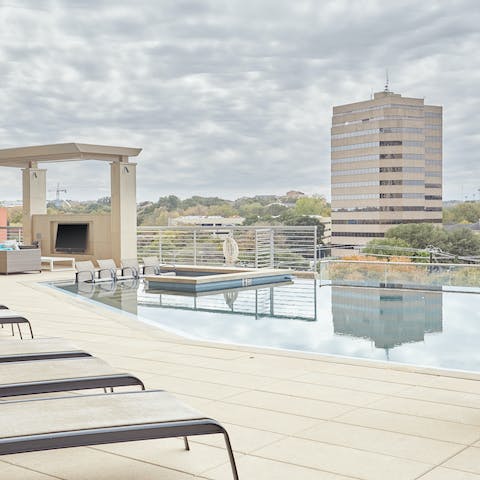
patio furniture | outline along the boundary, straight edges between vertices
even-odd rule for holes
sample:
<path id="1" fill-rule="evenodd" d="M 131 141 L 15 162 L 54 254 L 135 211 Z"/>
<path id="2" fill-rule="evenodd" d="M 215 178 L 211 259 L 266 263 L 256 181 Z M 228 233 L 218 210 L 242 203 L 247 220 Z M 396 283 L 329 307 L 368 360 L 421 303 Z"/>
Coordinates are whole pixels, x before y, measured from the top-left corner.
<path id="1" fill-rule="evenodd" d="M 102 259 L 97 261 L 99 265 L 102 270 L 110 270 L 115 277 L 116 280 L 121 280 L 134 278 L 138 278 L 138 269 L 133 268 L 129 266 L 122 267 L 119 269 L 113 259 Z M 120 270 L 120 275 L 117 274 Z M 125 272 L 129 272 L 126 275 Z"/>
<path id="2" fill-rule="evenodd" d="M 102 260 L 97 260 L 97 262 L 100 268 L 99 274 L 99 278 L 103 278 L 108 277 L 108 273 L 106 272 L 110 272 L 110 274 L 113 278 L 117 279 L 118 277 L 118 268 L 113 259 L 100 259 Z"/>
<path id="3" fill-rule="evenodd" d="M 108 394 L 84 395 L 2 402 L 0 413 L 0 423 L 2 427 L 0 434 L 0 455 L 4 455 L 53 449 L 175 437 L 184 437 L 186 450 L 190 450 L 186 436 L 217 434 L 223 434 L 228 453 L 234 480 L 239 479 L 232 449 L 227 431 L 216 421 L 206 417 L 180 402 L 167 392 L 159 390 L 115 393 Z"/>
<path id="4" fill-rule="evenodd" d="M 143 257 L 143 274 L 145 275 L 150 274 L 154 274 L 156 275 L 160 274 L 160 263 L 157 257 L 152 256 L 150 257 Z"/>
<path id="5" fill-rule="evenodd" d="M 0 250 L 0 274 L 20 273 L 32 271 L 36 271 L 41 272 L 41 253 L 39 248 L 24 248 L 26 249 L 14 250 Z"/>
<path id="6" fill-rule="evenodd" d="M 0 363 L 40 360 L 47 360 L 57 358 L 86 357 L 92 356 L 90 354 L 75 347 L 69 343 L 61 339 L 55 338 L 43 338 L 39 339 L 29 339 L 25 340 L 5 339 L 0 340 Z"/>
<path id="7" fill-rule="evenodd" d="M 132 374 L 121 372 L 111 367 L 106 363 L 94 357 L 86 357 L 84 358 L 71 358 L 36 361 L 24 361 L 4 363 L 0 365 L 0 398 L 5 397 L 21 395 L 39 394 L 101 388 L 105 389 L 123 386 L 139 386 L 145 390 L 143 382 Z"/>
<path id="8" fill-rule="evenodd" d="M 51 271 L 60 271 L 71 270 L 75 269 L 75 257 L 61 257 L 41 256 L 41 264 L 48 264 L 48 269 Z M 63 264 L 67 263 L 69 265 L 54 269 L 54 263 L 59 263 Z"/>
<path id="9" fill-rule="evenodd" d="M 121 275 L 126 276 L 128 272 L 132 278 L 139 278 L 140 274 L 140 267 L 137 259 L 122 259 L 121 262 Z"/>
<path id="10" fill-rule="evenodd" d="M 33 331 L 29 320 L 22 315 L 11 310 L 7 309 L 0 309 L 0 325 L 4 326 L 10 324 L 12 331 L 12 335 L 14 335 L 14 325 L 16 325 L 19 333 L 20 338 L 23 339 L 22 330 L 21 332 L 20 324 L 27 324 L 29 328 L 30 332 L 31 338 L 34 338 Z"/>
<path id="11" fill-rule="evenodd" d="M 109 268 L 104 269 L 102 268 L 96 268 L 91 261 L 80 261 L 75 263 L 76 273 L 75 281 L 78 283 L 81 282 L 94 282 L 100 280 L 115 280 L 116 276 L 114 272 Z"/>

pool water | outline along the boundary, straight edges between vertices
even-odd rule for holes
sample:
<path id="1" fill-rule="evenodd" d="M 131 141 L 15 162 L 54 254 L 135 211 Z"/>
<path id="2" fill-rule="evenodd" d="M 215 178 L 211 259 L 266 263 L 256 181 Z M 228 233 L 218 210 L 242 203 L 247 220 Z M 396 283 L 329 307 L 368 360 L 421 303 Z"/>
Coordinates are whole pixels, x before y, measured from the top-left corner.
<path id="1" fill-rule="evenodd" d="M 142 281 L 90 284 L 54 284 L 56 288 L 126 312 L 155 325 L 193 339 L 339 355 L 369 359 L 384 360 L 410 364 L 480 372 L 480 295 L 469 293 L 333 286 L 320 286 L 313 280 L 295 279 L 294 283 L 275 286 L 263 286 L 196 295 L 146 292 Z"/>

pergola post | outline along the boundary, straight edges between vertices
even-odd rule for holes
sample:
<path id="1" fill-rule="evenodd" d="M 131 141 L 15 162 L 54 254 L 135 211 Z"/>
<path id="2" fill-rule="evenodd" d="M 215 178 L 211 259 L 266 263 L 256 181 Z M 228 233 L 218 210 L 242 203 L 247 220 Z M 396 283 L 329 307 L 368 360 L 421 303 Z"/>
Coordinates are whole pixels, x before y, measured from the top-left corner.
<path id="1" fill-rule="evenodd" d="M 119 160 L 111 163 L 111 220 L 112 242 L 112 256 L 118 265 L 122 259 L 132 259 L 137 258 L 137 221 L 136 198 L 136 163 L 128 163 L 128 157 L 121 156 Z"/>
<path id="2" fill-rule="evenodd" d="M 32 229 L 32 216 L 36 214 L 47 214 L 46 199 L 46 169 L 39 169 L 34 166 L 22 169 L 23 196 L 23 242 L 30 245 L 34 241 Z"/>

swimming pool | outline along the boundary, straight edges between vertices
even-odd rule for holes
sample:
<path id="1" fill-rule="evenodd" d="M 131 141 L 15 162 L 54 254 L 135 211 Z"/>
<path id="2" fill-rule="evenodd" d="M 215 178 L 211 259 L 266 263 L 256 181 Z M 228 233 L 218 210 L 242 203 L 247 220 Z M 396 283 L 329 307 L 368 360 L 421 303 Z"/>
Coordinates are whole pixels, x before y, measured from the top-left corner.
<path id="1" fill-rule="evenodd" d="M 55 283 L 53 287 L 126 312 L 164 329 L 195 339 L 247 345 L 397 362 L 425 366 L 474 371 L 480 372 L 480 295 L 469 293 L 333 286 L 318 286 L 315 280 L 297 279 L 292 283 L 233 289 L 212 293 L 162 293 L 146 291 L 143 280 L 133 280 L 114 283 L 83 284 Z"/>

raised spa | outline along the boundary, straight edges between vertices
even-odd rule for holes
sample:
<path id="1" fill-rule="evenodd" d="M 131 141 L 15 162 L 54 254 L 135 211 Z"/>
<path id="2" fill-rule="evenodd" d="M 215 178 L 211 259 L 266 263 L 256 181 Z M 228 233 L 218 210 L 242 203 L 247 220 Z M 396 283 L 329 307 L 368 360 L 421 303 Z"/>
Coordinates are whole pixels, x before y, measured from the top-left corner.
<path id="1" fill-rule="evenodd" d="M 188 292 L 201 292 L 212 291 L 229 288 L 252 286 L 284 282 L 292 280 L 292 271 L 285 269 L 275 269 L 265 268 L 261 269 L 245 268 L 221 267 L 183 265 L 181 266 L 163 266 L 161 269 L 161 275 L 154 275 L 146 276 L 147 285 L 147 289 L 152 290 L 160 290 Z"/>

